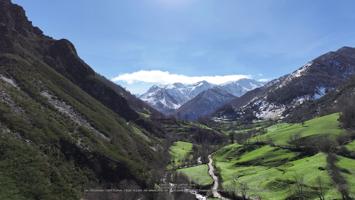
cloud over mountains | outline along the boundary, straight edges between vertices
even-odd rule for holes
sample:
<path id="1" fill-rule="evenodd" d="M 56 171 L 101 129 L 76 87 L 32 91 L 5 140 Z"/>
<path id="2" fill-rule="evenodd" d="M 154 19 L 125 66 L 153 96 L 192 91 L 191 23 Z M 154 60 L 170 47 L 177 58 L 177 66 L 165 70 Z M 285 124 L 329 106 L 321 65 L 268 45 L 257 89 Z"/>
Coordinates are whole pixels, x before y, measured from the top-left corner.
<path id="1" fill-rule="evenodd" d="M 246 78 L 251 78 L 251 76 L 249 75 L 234 74 L 230 75 L 203 76 L 190 76 L 178 74 L 171 73 L 167 71 L 153 70 L 141 70 L 134 72 L 121 74 L 111 79 L 111 80 L 115 82 L 120 82 L 118 81 L 124 82 L 128 84 L 132 84 L 142 82 L 146 83 L 163 84 L 170 84 L 178 82 L 186 84 L 190 84 L 198 82 L 203 80 L 214 84 L 221 84 L 232 81 L 235 81 Z"/>

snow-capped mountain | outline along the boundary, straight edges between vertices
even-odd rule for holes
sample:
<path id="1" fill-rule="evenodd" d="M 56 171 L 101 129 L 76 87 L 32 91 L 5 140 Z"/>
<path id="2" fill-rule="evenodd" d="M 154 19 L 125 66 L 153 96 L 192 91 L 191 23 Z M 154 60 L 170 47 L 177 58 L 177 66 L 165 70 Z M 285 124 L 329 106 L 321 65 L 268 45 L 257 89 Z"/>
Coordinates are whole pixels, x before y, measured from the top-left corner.
<path id="1" fill-rule="evenodd" d="M 250 79 L 241 79 L 241 80 L 230 82 L 224 84 L 218 85 L 212 84 L 206 81 L 202 81 L 192 84 L 187 84 L 177 83 L 159 86 L 155 85 L 151 87 L 148 91 L 140 96 L 141 99 L 146 102 L 159 111 L 166 115 L 172 114 L 184 104 L 194 98 L 202 92 L 214 88 L 218 88 L 235 96 L 240 96 L 249 91 L 258 87 L 262 87 L 263 83 Z"/>
<path id="2" fill-rule="evenodd" d="M 280 119 L 286 117 L 291 113 L 293 109 L 306 102 L 313 101 L 320 99 L 330 91 L 334 90 L 343 83 L 350 77 L 355 74 L 355 48 L 344 47 L 336 51 L 327 53 L 311 61 L 292 73 L 274 80 L 262 87 L 247 93 L 240 98 L 233 100 L 230 104 L 226 105 L 214 114 L 214 120 L 246 120 L 248 121 L 258 119 Z"/>
<path id="3" fill-rule="evenodd" d="M 235 98 L 237 98 L 236 97 L 223 89 L 224 88 L 219 87 L 216 87 L 212 88 L 202 92 L 198 95 L 183 105 L 177 110 L 175 115 L 178 119 L 187 120 L 196 120 L 204 116 L 211 114 L 223 105 L 229 102 Z"/>
<path id="4" fill-rule="evenodd" d="M 205 81 L 201 81 L 194 84 L 187 84 L 177 83 L 159 86 L 155 85 L 151 87 L 148 91 L 140 96 L 141 99 L 146 102 L 159 111 L 167 115 L 171 114 L 185 103 L 196 96 L 200 93 L 211 88 L 215 87 L 216 85 L 209 83 Z"/>
<path id="5" fill-rule="evenodd" d="M 218 87 L 220 87 L 227 92 L 237 97 L 241 96 L 247 92 L 254 89 L 261 87 L 265 84 L 263 83 L 255 80 L 249 79 L 241 79 L 241 80 L 230 82 L 223 84 Z"/>

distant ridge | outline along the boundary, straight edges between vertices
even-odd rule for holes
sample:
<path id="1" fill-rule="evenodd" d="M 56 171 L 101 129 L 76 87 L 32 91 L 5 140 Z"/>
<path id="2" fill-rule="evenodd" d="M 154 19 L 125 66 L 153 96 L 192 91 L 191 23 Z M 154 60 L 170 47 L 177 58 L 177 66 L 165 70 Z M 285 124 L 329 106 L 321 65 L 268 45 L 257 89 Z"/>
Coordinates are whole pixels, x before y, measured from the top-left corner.
<path id="1" fill-rule="evenodd" d="M 263 83 L 250 79 L 241 79 L 239 80 L 226 83 L 218 85 L 209 83 L 206 81 L 201 81 L 194 84 L 188 84 L 176 83 L 167 85 L 159 86 L 153 86 L 145 93 L 140 96 L 141 99 L 149 104 L 159 111 L 166 115 L 171 115 L 175 113 L 180 107 L 200 94 L 200 93 L 213 88 L 219 88 L 219 90 L 223 90 L 228 93 L 235 96 L 240 96 L 249 91 L 258 87 L 262 87 Z"/>

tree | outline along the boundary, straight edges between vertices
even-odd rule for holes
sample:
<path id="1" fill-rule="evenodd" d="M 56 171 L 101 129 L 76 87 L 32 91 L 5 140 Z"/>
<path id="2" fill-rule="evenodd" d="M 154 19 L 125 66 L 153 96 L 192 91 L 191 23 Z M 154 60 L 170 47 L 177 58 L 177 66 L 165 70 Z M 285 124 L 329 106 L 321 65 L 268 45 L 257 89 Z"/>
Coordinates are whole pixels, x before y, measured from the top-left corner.
<path id="1" fill-rule="evenodd" d="M 342 124 L 344 128 L 355 129 L 355 96 L 353 96 L 351 97 L 346 99 L 342 99 L 340 105 L 341 115 L 339 119 Z"/>
<path id="2" fill-rule="evenodd" d="M 230 136 L 230 141 L 232 145 L 234 142 L 234 134 L 236 133 L 232 132 L 228 135 Z"/>
<path id="3" fill-rule="evenodd" d="M 319 199 L 320 200 L 325 200 L 324 193 L 325 193 L 324 188 L 323 181 L 321 177 L 317 177 L 317 190 L 316 188 L 317 192 L 317 195 Z"/>
<path id="4" fill-rule="evenodd" d="M 291 144 L 295 145 L 298 149 L 299 148 L 301 144 L 300 145 L 299 139 L 301 138 L 301 134 L 299 133 L 294 133 L 296 134 L 292 134 L 289 138 L 288 143 Z"/>
<path id="5" fill-rule="evenodd" d="M 327 160 L 327 166 L 329 173 L 329 174 L 333 181 L 336 185 L 339 192 L 341 193 L 342 197 L 343 200 L 349 200 L 351 199 L 348 192 L 348 187 L 347 182 L 343 176 L 342 175 L 340 170 L 336 164 L 336 163 L 338 159 L 335 153 L 328 153 Z"/>
<path id="6" fill-rule="evenodd" d="M 294 178 L 295 185 L 294 190 L 293 192 L 297 199 L 301 199 L 302 200 L 307 199 L 305 198 L 304 187 L 304 177 L 299 175 L 295 175 Z"/>
<path id="7" fill-rule="evenodd" d="M 318 150 L 327 153 L 332 153 L 336 151 L 338 144 L 337 142 L 332 140 L 331 138 L 325 137 L 320 137 L 316 140 L 318 140 L 315 145 L 316 145 L 317 149 Z M 309 144 L 312 145 L 314 144 Z"/>
<path id="8" fill-rule="evenodd" d="M 247 195 L 249 188 L 247 184 L 248 183 L 241 183 L 243 182 L 239 183 L 239 189 L 241 193 L 242 197 L 243 200 L 247 200 Z"/>

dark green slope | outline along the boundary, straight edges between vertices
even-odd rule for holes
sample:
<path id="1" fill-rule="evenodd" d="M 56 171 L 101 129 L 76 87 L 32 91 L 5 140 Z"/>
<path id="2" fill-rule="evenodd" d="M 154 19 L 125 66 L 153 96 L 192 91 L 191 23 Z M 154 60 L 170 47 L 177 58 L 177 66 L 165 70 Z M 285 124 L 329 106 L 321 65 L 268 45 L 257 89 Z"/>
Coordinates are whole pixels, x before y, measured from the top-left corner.
<path id="1" fill-rule="evenodd" d="M 112 187 L 116 188 L 129 183 L 133 187 L 147 187 L 159 178 L 156 174 L 159 168 L 163 166 L 160 139 L 164 133 L 148 119 L 141 116 L 140 112 L 145 112 L 151 115 L 159 115 L 158 113 L 119 87 L 111 83 L 96 73 L 79 58 L 72 44 L 66 40 L 55 40 L 46 36 L 28 21 L 22 8 L 13 4 L 8 0 L 0 0 L 0 160 L 0 199 L 78 199 L 82 197 L 84 188 Z"/>

